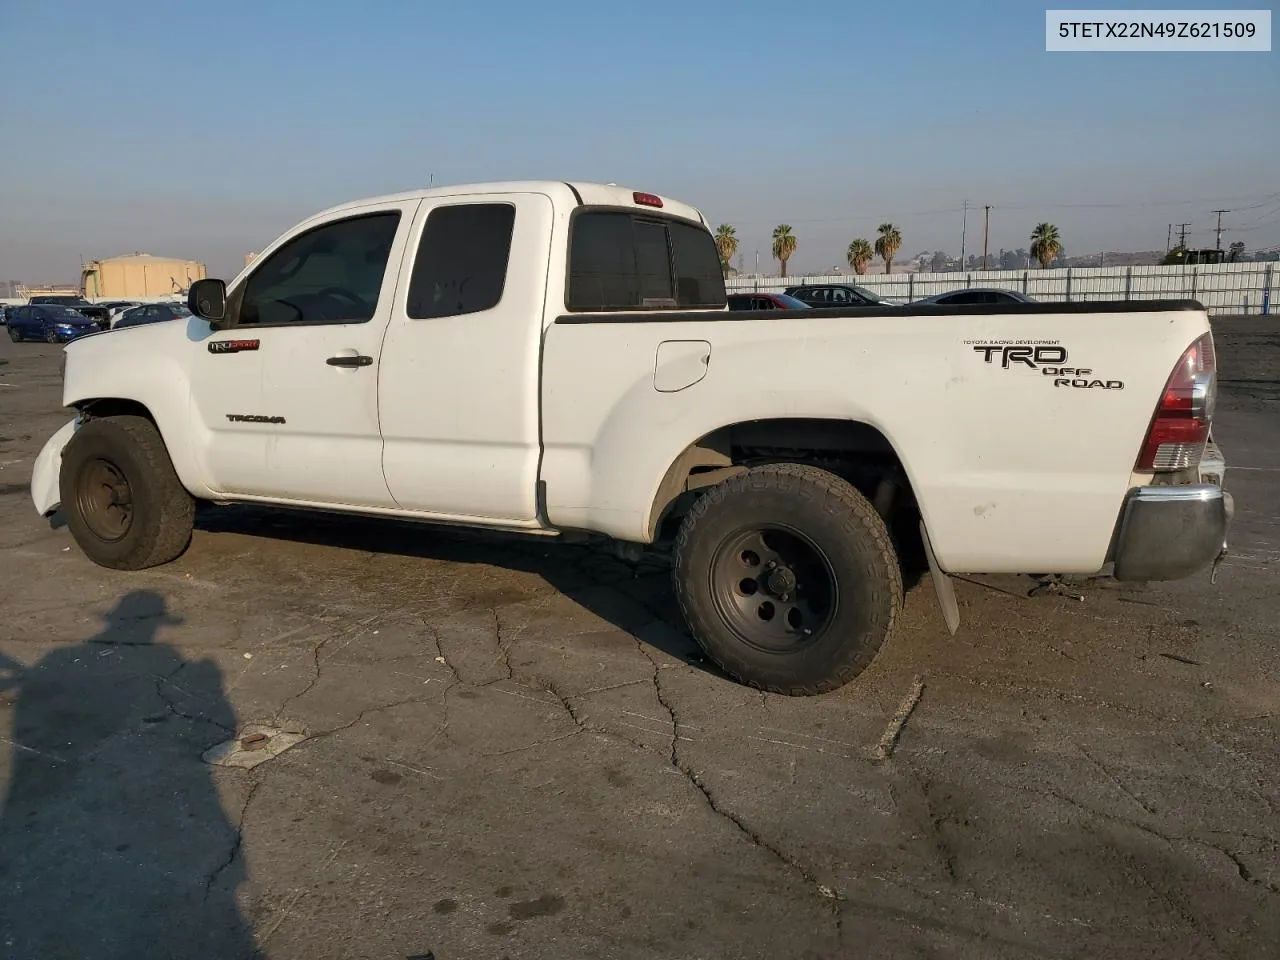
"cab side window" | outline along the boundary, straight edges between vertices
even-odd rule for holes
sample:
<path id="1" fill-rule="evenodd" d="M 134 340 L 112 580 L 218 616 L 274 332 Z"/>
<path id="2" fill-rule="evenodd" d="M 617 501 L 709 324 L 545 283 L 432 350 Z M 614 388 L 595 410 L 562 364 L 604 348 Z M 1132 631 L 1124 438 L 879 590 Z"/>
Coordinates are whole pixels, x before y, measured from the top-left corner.
<path id="1" fill-rule="evenodd" d="M 369 322 L 374 314 L 392 246 L 401 216 L 399 210 L 359 216 L 321 225 L 290 240 L 268 257 L 247 281 L 238 310 L 238 325 L 279 325 Z"/>
<path id="2" fill-rule="evenodd" d="M 516 209 L 511 203 L 473 203 L 437 207 L 428 215 L 413 268 L 408 294 L 407 313 L 411 319 L 426 319 L 475 313 L 493 309 L 502 299 L 510 256 Z"/>

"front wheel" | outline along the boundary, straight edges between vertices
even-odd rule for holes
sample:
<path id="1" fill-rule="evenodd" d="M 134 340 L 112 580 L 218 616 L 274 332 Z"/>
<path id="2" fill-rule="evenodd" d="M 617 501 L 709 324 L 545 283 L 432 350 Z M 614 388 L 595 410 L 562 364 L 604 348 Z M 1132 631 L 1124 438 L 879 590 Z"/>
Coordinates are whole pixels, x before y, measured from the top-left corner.
<path id="1" fill-rule="evenodd" d="M 21 338 L 19 331 L 14 326 L 8 326 L 8 333 L 12 342 L 18 342 Z"/>
<path id="2" fill-rule="evenodd" d="M 194 501 L 177 476 L 160 433 L 149 420 L 133 415 L 90 420 L 77 430 L 63 452 L 59 480 L 61 504 L 73 537 L 89 559 L 104 567 L 133 571 L 165 563 L 179 556 L 189 543 L 194 523 Z"/>
<path id="3" fill-rule="evenodd" d="M 757 467 L 713 487 L 696 502 L 682 524 L 676 540 L 673 574 L 675 594 L 690 630 L 709 658 L 736 680 L 769 691 L 791 695 L 816 695 L 842 686 L 866 669 L 890 632 L 902 602 L 901 572 L 889 532 L 873 506 L 849 483 L 827 471 L 807 465 L 786 463 Z"/>

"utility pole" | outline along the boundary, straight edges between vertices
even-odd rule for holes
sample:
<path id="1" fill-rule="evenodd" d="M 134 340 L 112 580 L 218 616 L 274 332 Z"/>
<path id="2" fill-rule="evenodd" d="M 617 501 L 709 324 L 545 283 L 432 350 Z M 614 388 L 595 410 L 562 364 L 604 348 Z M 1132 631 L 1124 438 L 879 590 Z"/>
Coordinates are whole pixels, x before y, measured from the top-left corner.
<path id="1" fill-rule="evenodd" d="M 988 251 L 989 229 L 989 212 L 992 207 L 988 204 L 984 206 L 984 232 L 983 255 L 982 269 L 985 271 L 988 266 Z"/>
<path id="2" fill-rule="evenodd" d="M 1180 231 L 1179 248 L 1186 250 L 1186 235 L 1187 229 L 1192 223 L 1181 223 L 1177 225 Z"/>
<path id="3" fill-rule="evenodd" d="M 1221 251 L 1221 235 L 1223 231 L 1221 220 L 1222 220 L 1222 214 L 1231 211 L 1225 210 L 1214 210 L 1213 213 L 1217 214 L 1217 221 L 1215 245 L 1215 249 Z"/>
<path id="4" fill-rule="evenodd" d="M 1170 253 L 1171 248 L 1172 226 L 1172 222 L 1168 226 L 1167 235 L 1166 250 L 1166 254 Z"/>
<path id="5" fill-rule="evenodd" d="M 962 228 L 962 239 L 960 255 L 960 268 L 963 272 L 965 268 L 965 250 L 967 219 L 967 198 L 963 203 Z"/>

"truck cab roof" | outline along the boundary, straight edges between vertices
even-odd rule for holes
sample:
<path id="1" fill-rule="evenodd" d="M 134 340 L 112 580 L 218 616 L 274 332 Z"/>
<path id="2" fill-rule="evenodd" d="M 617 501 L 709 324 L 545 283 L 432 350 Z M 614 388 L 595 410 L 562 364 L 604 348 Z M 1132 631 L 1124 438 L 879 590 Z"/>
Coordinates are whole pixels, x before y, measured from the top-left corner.
<path id="1" fill-rule="evenodd" d="M 448 197 L 455 195 L 534 193 L 546 194 L 559 204 L 570 206 L 605 206 L 653 210 L 707 225 L 706 219 L 697 208 L 667 197 L 625 186 L 579 181 L 528 180 L 468 183 L 426 188 L 354 200 L 327 209 L 315 215 L 315 219 L 377 203 Z"/>

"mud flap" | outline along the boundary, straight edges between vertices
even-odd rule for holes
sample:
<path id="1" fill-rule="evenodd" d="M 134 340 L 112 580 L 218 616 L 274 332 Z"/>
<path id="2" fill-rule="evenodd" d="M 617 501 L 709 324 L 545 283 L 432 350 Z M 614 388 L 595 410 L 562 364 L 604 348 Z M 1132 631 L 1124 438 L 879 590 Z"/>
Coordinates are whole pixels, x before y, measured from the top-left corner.
<path id="1" fill-rule="evenodd" d="M 927 558 L 935 591 L 941 611 L 949 631 L 953 635 L 957 632 L 960 622 L 958 606 L 951 577 L 941 570 L 937 562 L 925 524 L 923 519 L 920 524 L 920 533 Z"/>

